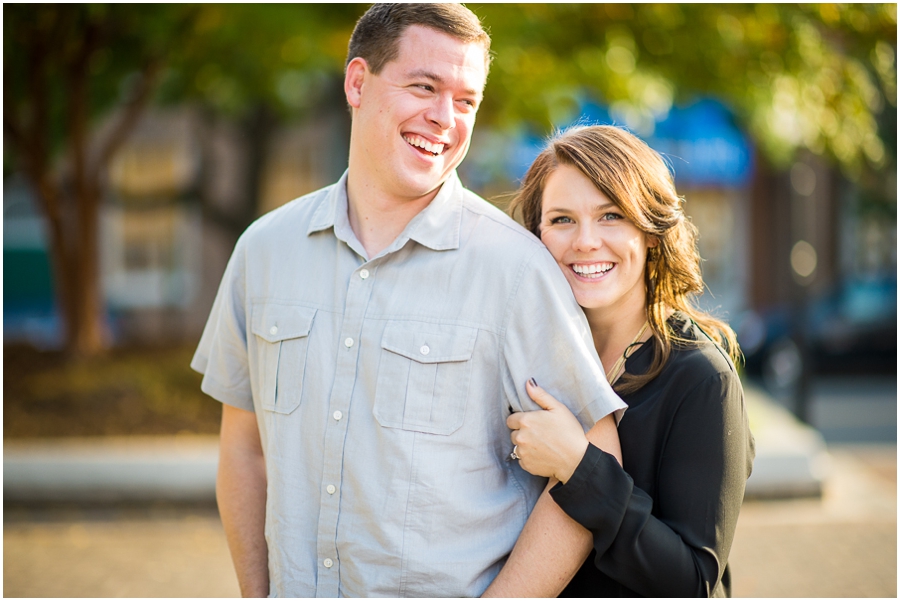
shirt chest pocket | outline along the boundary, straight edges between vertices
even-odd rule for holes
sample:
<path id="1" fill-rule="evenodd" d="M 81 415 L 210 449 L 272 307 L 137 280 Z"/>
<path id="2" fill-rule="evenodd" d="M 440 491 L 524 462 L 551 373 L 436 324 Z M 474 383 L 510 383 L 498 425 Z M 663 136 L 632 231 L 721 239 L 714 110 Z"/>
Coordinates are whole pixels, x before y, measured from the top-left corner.
<path id="1" fill-rule="evenodd" d="M 261 405 L 266 410 L 286 414 L 293 412 L 300 404 L 308 351 L 309 337 L 316 309 L 297 306 L 267 304 L 254 304 L 251 329 L 256 338 L 259 387 L 262 396 Z"/>
<path id="2" fill-rule="evenodd" d="M 467 327 L 392 321 L 386 325 L 382 339 L 374 405 L 374 415 L 378 422 L 385 427 L 443 435 L 449 435 L 459 429 L 464 421 L 477 329 Z"/>

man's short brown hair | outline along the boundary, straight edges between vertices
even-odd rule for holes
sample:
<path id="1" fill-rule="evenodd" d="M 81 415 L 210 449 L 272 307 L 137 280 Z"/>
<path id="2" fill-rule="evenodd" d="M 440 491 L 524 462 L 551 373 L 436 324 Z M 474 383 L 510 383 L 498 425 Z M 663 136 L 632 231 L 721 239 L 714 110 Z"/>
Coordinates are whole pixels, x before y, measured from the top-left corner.
<path id="1" fill-rule="evenodd" d="M 353 58 L 360 57 L 365 59 L 371 72 L 378 74 L 386 63 L 396 58 L 399 52 L 399 40 L 407 28 L 412 25 L 421 25 L 452 36 L 466 43 L 480 43 L 485 49 L 485 72 L 489 69 L 491 59 L 490 50 L 490 37 L 482 27 L 479 19 L 473 12 L 461 4 L 451 3 L 404 4 L 380 3 L 373 4 L 357 22 L 351 37 L 345 67 Z"/>

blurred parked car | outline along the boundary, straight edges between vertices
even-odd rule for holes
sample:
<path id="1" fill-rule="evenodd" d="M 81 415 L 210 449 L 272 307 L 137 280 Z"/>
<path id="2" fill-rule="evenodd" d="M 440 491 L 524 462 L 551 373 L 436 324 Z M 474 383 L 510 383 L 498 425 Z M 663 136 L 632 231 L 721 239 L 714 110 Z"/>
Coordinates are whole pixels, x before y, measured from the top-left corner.
<path id="1" fill-rule="evenodd" d="M 778 306 L 759 312 L 747 311 L 733 323 L 746 360 L 745 369 L 749 375 L 760 377 L 772 392 L 786 392 L 796 384 L 803 368 L 799 326 L 805 322 L 809 348 L 808 359 L 811 373 L 896 373 L 897 347 L 897 274 L 847 279 L 824 293 L 809 299 L 805 320 L 799 318 L 801 313 L 789 306 Z"/>

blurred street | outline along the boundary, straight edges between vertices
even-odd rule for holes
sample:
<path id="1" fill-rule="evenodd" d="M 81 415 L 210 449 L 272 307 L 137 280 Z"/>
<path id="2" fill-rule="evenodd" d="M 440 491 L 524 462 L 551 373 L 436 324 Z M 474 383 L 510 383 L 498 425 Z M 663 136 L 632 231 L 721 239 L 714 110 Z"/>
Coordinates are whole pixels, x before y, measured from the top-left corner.
<path id="1" fill-rule="evenodd" d="M 812 380 L 811 389 L 813 401 L 811 415 L 812 423 L 823 435 L 827 443 L 884 443 L 897 444 L 897 385 L 896 376 L 821 376 Z"/>
<path id="2" fill-rule="evenodd" d="M 733 594 L 738 597 L 896 597 L 896 508 L 897 461 L 896 442 L 896 391 L 893 378 L 831 378 L 814 381 L 812 416 L 830 441 L 831 469 L 822 499 L 751 500 L 744 503 L 730 560 L 733 566 Z M 210 504 L 190 505 L 161 504 L 146 506 L 6 506 L 4 513 L 4 594 L 8 597 L 90 596 L 159 597 L 237 597 L 238 589 L 216 508 Z"/>

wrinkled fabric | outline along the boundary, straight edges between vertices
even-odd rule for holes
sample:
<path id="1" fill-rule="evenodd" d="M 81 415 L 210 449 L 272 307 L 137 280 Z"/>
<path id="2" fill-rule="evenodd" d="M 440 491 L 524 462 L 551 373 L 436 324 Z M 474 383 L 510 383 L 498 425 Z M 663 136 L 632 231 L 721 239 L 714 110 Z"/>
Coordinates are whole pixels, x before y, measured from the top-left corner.
<path id="1" fill-rule="evenodd" d="M 540 242 L 498 210 L 464 188 L 454 173 L 431 202 L 386 250 L 370 260 L 348 224 L 346 175 L 335 185 L 304 196 L 260 218 L 241 237 L 230 260 L 192 366 L 204 374 L 202 389 L 217 400 L 256 413 L 267 469 L 266 539 L 269 551 L 270 591 L 277 596 L 324 596 L 459 597 L 480 595 L 495 577 L 512 548 L 546 480 L 533 477 L 508 458 L 511 446 L 505 420 L 511 411 L 539 409 L 525 394 L 524 384 L 531 376 L 558 398 L 567 399 L 585 428 L 625 406 L 607 384 L 585 319 L 556 263 Z"/>

